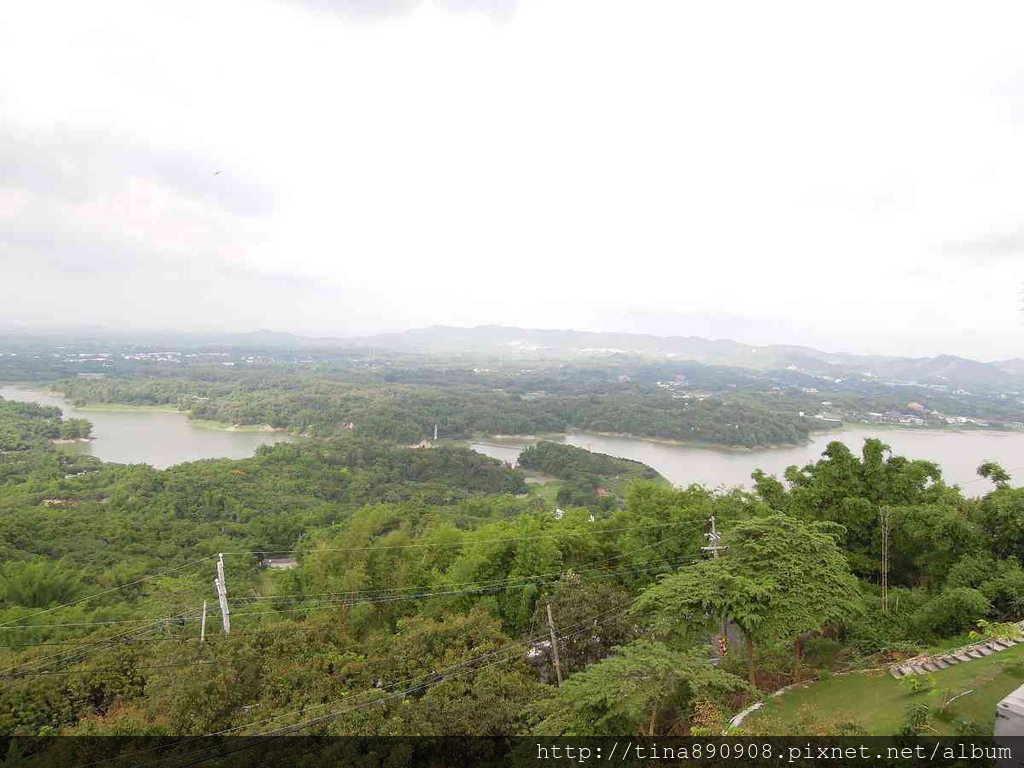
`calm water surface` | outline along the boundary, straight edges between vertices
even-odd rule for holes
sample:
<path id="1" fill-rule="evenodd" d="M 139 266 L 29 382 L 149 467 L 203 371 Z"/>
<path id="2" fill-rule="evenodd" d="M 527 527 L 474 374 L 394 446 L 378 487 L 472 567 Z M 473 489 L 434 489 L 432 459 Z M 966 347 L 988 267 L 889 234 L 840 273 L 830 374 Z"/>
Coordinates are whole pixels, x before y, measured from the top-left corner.
<path id="1" fill-rule="evenodd" d="M 975 475 L 978 464 L 993 459 L 1009 470 L 1017 482 L 1024 482 L 1024 433 L 979 431 L 944 431 L 855 427 L 835 432 L 816 434 L 809 443 L 795 447 L 751 450 L 727 450 L 574 432 L 552 439 L 601 453 L 632 459 L 648 464 L 677 486 L 699 483 L 714 487 L 749 486 L 751 472 L 757 468 L 780 476 L 786 467 L 815 461 L 831 440 L 840 440 L 858 453 L 867 437 L 878 437 L 900 455 L 938 462 L 948 482 L 961 484 L 967 495 L 982 495 L 992 486 Z M 183 413 L 138 410 L 116 411 L 79 410 L 61 397 L 20 388 L 0 387 L 0 397 L 60 407 L 66 417 L 85 417 L 94 424 L 93 442 L 66 444 L 63 449 L 91 454 L 105 461 L 124 463 L 147 463 L 160 468 L 187 461 L 209 458 L 248 458 L 259 446 L 293 439 L 283 433 L 230 432 L 194 426 Z M 477 451 L 514 464 L 521 449 L 537 440 L 526 438 L 491 438 L 470 444 Z"/>
<path id="2" fill-rule="evenodd" d="M 61 449 L 89 454 L 105 461 L 121 463 L 147 463 L 159 469 L 184 462 L 210 458 L 250 458 L 258 446 L 291 440 L 287 434 L 278 432 L 232 432 L 194 426 L 183 413 L 139 410 L 111 411 L 75 409 L 65 398 L 20 388 L 0 387 L 0 398 L 60 407 L 66 417 L 86 418 L 92 423 L 94 440 L 87 443 L 64 444 Z"/>
<path id="3" fill-rule="evenodd" d="M 633 438 L 614 437 L 576 432 L 553 439 L 597 452 L 640 461 L 651 466 L 674 484 L 700 483 L 712 487 L 749 486 L 751 473 L 757 468 L 781 476 L 786 467 L 794 464 L 801 466 L 818 459 L 829 442 L 839 439 L 858 454 L 867 437 L 876 437 L 892 447 L 894 453 L 914 459 L 924 459 L 938 463 L 947 482 L 961 484 L 966 495 L 981 495 L 991 490 L 991 484 L 977 477 L 976 468 L 986 460 L 996 461 L 1009 471 L 1017 483 L 1024 483 L 1024 432 L 948 431 L 852 427 L 840 431 L 816 434 L 809 443 L 795 447 L 749 450 L 726 450 L 655 442 Z M 537 440 L 517 438 L 492 438 L 471 444 L 472 449 L 514 464 L 521 448 Z"/>

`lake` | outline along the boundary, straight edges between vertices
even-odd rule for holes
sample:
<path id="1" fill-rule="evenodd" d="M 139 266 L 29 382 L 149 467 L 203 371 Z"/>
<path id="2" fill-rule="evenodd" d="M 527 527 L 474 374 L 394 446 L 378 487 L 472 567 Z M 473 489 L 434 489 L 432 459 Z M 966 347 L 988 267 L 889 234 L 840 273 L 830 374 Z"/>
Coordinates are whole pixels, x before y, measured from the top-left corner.
<path id="1" fill-rule="evenodd" d="M 281 432 L 236 432 L 197 426 L 190 422 L 185 413 L 142 409 L 116 410 L 75 409 L 65 398 L 22 388 L 0 387 L 0 398 L 60 407 L 66 417 L 86 418 L 92 423 L 94 440 L 86 443 L 61 444 L 61 448 L 70 452 L 87 453 L 105 461 L 121 463 L 147 463 L 159 469 L 179 463 L 210 458 L 249 458 L 260 445 L 292 440 L 290 436 Z"/>
<path id="2" fill-rule="evenodd" d="M 894 453 L 912 458 L 934 461 L 939 465 L 947 483 L 960 483 L 966 495 L 979 496 L 992 489 L 991 483 L 976 476 L 976 468 L 987 459 L 998 462 L 1019 482 L 1024 480 L 1024 433 L 1014 432 L 895 429 L 854 426 L 831 432 L 814 434 L 808 443 L 793 447 L 747 450 L 719 449 L 576 432 L 551 439 L 597 452 L 640 461 L 652 467 L 674 484 L 684 486 L 697 482 L 712 487 L 750 486 L 750 474 L 758 468 L 781 477 L 786 467 L 795 464 L 801 467 L 818 459 L 829 442 L 839 440 L 859 454 L 866 437 L 877 437 L 892 447 Z M 490 438 L 470 443 L 472 449 L 513 464 L 521 448 L 537 440 L 518 438 Z"/>
<path id="3" fill-rule="evenodd" d="M 879 437 L 898 454 L 938 462 L 948 483 L 960 483 L 967 495 L 982 495 L 991 488 L 990 482 L 977 478 L 976 467 L 988 459 L 998 462 L 1020 481 L 1024 481 L 1024 432 L 950 431 L 856 427 L 814 435 L 808 443 L 793 447 L 752 450 L 729 450 L 576 432 L 550 439 L 598 452 L 644 462 L 676 485 L 699 483 L 714 487 L 749 486 L 751 472 L 757 468 L 780 476 L 788 465 L 802 466 L 817 459 L 830 441 L 840 440 L 858 453 L 866 437 Z M 205 458 L 249 458 L 258 446 L 294 439 L 282 432 L 234 432 L 195 426 L 184 413 L 140 409 L 110 410 L 75 409 L 65 398 L 22 388 L 0 387 L 0 397 L 57 406 L 69 417 L 83 417 L 93 422 L 95 441 L 62 445 L 62 449 L 90 454 L 105 461 L 124 463 L 147 463 L 158 468 Z M 529 438 L 491 438 L 469 443 L 474 450 L 514 464 L 522 447 L 537 441 Z"/>

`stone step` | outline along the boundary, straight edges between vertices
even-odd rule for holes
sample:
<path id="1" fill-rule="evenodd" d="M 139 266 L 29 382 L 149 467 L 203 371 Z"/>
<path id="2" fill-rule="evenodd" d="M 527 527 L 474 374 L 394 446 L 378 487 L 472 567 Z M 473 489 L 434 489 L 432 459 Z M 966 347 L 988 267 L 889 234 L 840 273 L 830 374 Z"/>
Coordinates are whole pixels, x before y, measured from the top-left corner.
<path id="1" fill-rule="evenodd" d="M 904 676 L 903 672 L 897 667 L 891 667 L 890 672 L 894 678 L 899 679 Z"/>
<path id="2" fill-rule="evenodd" d="M 907 665 L 906 666 L 902 666 L 898 668 L 901 676 L 906 676 L 914 674 L 913 670 L 912 670 L 911 666 Z"/>
<path id="3" fill-rule="evenodd" d="M 977 659 L 985 657 L 983 656 L 985 655 L 972 648 L 968 652 L 967 650 L 967 655 L 971 658 Z"/>
<path id="4" fill-rule="evenodd" d="M 921 675 L 926 674 L 927 670 L 925 670 L 923 666 L 916 665 L 912 665 L 912 669 L 913 673 L 917 675 Z"/>
<path id="5" fill-rule="evenodd" d="M 960 662 L 955 656 L 951 656 L 947 655 L 942 657 L 940 659 L 948 665 L 954 665 Z"/>
<path id="6" fill-rule="evenodd" d="M 932 661 L 927 661 L 922 665 L 927 672 L 933 672 L 938 671 L 939 667 Z"/>
<path id="7" fill-rule="evenodd" d="M 939 669 L 944 669 L 949 668 L 950 664 L 941 658 L 936 658 L 938 659 L 934 659 L 932 663 Z"/>
<path id="8" fill-rule="evenodd" d="M 993 655 L 994 651 L 986 645 L 980 645 L 975 647 L 975 650 L 985 656 Z"/>
<path id="9" fill-rule="evenodd" d="M 960 652 L 955 655 L 955 657 L 958 661 L 965 662 L 970 661 L 972 657 L 964 652 Z"/>
<path id="10" fill-rule="evenodd" d="M 987 644 L 989 648 L 995 652 L 998 652 L 1003 650 L 1007 647 L 997 640 L 990 640 Z"/>
<path id="11" fill-rule="evenodd" d="M 1007 649 L 1013 647 L 1016 643 L 1013 641 L 1006 639 L 1001 638 L 994 641 L 994 643 L 998 644 L 1002 649 Z"/>

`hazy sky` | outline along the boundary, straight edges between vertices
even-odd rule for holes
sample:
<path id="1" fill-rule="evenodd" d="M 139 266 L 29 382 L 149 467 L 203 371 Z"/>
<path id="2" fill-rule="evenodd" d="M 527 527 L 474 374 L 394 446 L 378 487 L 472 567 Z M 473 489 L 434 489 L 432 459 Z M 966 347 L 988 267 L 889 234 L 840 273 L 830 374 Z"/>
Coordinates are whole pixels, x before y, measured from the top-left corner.
<path id="1" fill-rule="evenodd" d="M 807 343 L 829 349 L 921 355 L 948 352 L 985 359 L 1024 355 L 1021 295 L 1024 273 L 1024 7 L 1020 2 L 823 3 L 560 0 L 266 0 L 33 2 L 8 4 L 0 30 L 0 324 L 130 324 L 134 328 L 276 329 L 315 335 L 358 334 L 430 324 L 499 324 L 733 337 L 751 343 Z"/>

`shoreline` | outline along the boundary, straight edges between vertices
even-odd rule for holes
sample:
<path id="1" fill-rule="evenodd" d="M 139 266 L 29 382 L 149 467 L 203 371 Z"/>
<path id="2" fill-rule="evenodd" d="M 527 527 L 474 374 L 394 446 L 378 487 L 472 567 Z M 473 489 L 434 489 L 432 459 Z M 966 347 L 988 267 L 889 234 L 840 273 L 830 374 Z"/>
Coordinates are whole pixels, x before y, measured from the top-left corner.
<path id="1" fill-rule="evenodd" d="M 603 432 L 573 429 L 565 432 L 523 435 L 498 434 L 474 436 L 465 442 L 487 445 L 493 439 L 493 447 L 515 447 L 501 442 L 532 443 L 543 441 L 559 442 L 572 435 L 626 439 L 662 445 L 693 448 L 734 453 L 785 450 L 814 443 L 815 437 L 854 431 L 895 431 L 913 433 L 934 433 L 955 435 L 988 434 L 994 436 L 1003 436 L 1021 434 L 1023 430 L 954 426 L 931 426 L 888 424 L 877 424 L 866 422 L 845 422 L 841 425 L 811 430 L 807 439 L 797 443 L 778 443 L 758 445 L 753 447 L 731 445 L 690 440 L 683 440 L 642 436 L 628 433 Z"/>
<path id="2" fill-rule="evenodd" d="M 38 394 L 65 400 L 67 409 L 77 412 L 88 413 L 116 412 L 125 413 L 135 412 L 180 414 L 186 418 L 188 423 L 202 429 L 241 433 L 279 433 L 290 434 L 286 428 L 275 428 L 268 424 L 256 425 L 246 425 L 191 418 L 190 411 L 180 409 L 174 406 L 162 404 L 92 403 L 77 405 L 69 400 L 65 392 L 43 388 L 33 388 L 31 384 L 15 383 L 3 383 L 3 386 L 22 390 L 27 393 Z M 54 443 L 92 442 L 95 438 L 54 439 Z"/>
<path id="3" fill-rule="evenodd" d="M 664 445 L 695 448 L 732 453 L 783 450 L 811 443 L 816 435 L 823 435 L 868 429 L 883 431 L 901 431 L 927 433 L 1012 435 L 1020 433 L 1024 430 L 962 425 L 914 425 L 862 422 L 844 422 L 837 426 L 830 425 L 812 429 L 806 441 L 790 443 L 779 443 L 745 446 L 638 435 L 629 433 L 594 431 L 571 429 L 564 432 L 517 435 L 513 434 L 484 434 L 469 438 L 469 442 L 484 443 L 488 440 L 498 441 L 494 447 L 503 447 L 501 441 L 533 443 L 546 440 L 557 442 L 571 435 L 588 435 L 641 441 Z M 254 425 L 236 424 L 191 418 L 190 411 L 164 404 L 93 403 L 78 405 L 68 401 L 68 407 L 78 412 L 129 412 L 176 413 L 184 415 L 190 423 L 199 428 L 242 433 L 274 433 L 294 435 L 285 428 L 275 428 L 268 424 Z M 51 397 L 57 397 L 67 400 L 66 393 L 22 382 L 0 382 L 0 386 L 5 386 Z"/>
<path id="4" fill-rule="evenodd" d="M 270 433 L 287 434 L 292 434 L 285 428 L 276 428 L 268 424 L 256 425 L 251 425 L 233 424 L 202 419 L 196 419 L 188 418 L 189 424 L 201 429 L 238 433 L 261 433 L 266 434 Z"/>
<path id="5" fill-rule="evenodd" d="M 486 445 L 488 440 L 494 440 L 493 447 L 516 447 L 511 445 L 504 445 L 499 441 L 506 441 L 520 443 L 534 443 L 542 441 L 559 442 L 572 435 L 617 438 L 673 446 L 732 452 L 750 452 L 792 448 L 812 442 L 812 437 L 800 443 L 790 443 L 768 444 L 751 447 L 730 445 L 689 440 L 683 440 L 642 436 L 628 433 L 600 432 L 574 429 L 566 432 L 554 433 L 547 433 L 540 435 L 486 435 L 470 438 L 464 442 Z"/>
<path id="6" fill-rule="evenodd" d="M 77 411 L 86 412 L 129 412 L 133 411 L 148 412 L 175 413 L 181 413 L 187 415 L 187 411 L 182 411 L 172 406 L 164 405 L 104 403 L 100 403 L 81 405 L 76 405 L 72 402 L 68 401 L 71 408 Z M 57 396 L 67 399 L 65 394 L 57 394 L 51 396 Z"/>

